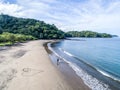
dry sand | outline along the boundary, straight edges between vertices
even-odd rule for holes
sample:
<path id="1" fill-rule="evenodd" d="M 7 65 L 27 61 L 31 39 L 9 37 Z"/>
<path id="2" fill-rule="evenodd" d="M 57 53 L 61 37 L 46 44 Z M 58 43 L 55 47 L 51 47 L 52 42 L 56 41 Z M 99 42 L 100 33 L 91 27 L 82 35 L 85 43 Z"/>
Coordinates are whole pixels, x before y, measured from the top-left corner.
<path id="1" fill-rule="evenodd" d="M 10 47 L 5 50 L 0 50 L 0 90 L 73 90 L 72 88 L 67 82 L 64 78 L 63 76 L 51 62 L 51 61 L 48 56 L 48 55 L 43 46 L 43 43 L 48 42 L 44 40 L 40 40 L 38 41 L 33 41 L 25 43 L 22 44 L 18 46 L 14 46 Z"/>

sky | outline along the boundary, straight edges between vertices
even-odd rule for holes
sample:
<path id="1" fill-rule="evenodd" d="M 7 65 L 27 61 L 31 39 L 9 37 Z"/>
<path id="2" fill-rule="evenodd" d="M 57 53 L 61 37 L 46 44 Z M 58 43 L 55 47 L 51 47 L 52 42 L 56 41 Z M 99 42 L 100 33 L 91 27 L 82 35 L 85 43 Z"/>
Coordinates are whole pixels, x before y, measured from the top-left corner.
<path id="1" fill-rule="evenodd" d="M 17 17 L 30 18 L 39 19 L 37 20 L 44 21 L 50 24 L 54 24 L 60 29 L 64 31 L 76 31 L 89 30 L 98 32 L 102 33 L 106 32 L 105 33 L 115 34 L 120 36 L 120 0 L 0 0 L 0 14 L 6 14 Z"/>

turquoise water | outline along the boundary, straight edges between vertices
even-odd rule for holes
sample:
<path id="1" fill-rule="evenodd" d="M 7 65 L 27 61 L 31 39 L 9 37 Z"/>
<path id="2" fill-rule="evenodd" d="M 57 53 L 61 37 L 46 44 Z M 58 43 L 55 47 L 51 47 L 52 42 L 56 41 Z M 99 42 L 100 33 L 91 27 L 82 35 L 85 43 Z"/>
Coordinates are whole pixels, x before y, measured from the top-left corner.
<path id="1" fill-rule="evenodd" d="M 76 67 L 82 66 L 81 64 L 77 64 L 82 61 L 88 65 L 94 68 L 103 75 L 107 77 L 111 78 L 111 80 L 115 80 L 113 84 L 113 88 L 115 83 L 116 85 L 116 81 L 119 82 L 120 80 L 120 38 L 75 38 L 75 40 L 64 40 L 58 43 L 54 44 L 54 46 L 57 52 L 59 49 L 59 52 L 62 51 L 67 55 L 72 56 L 77 58 L 77 61 L 69 60 L 69 61 L 74 63 L 78 66 Z M 113 82 L 109 80 L 105 82 L 111 82 L 109 83 Z M 120 87 L 120 86 L 118 86 L 119 84 L 116 86 L 119 87 Z M 93 72 L 92 70 L 91 72 Z M 102 77 L 101 75 L 100 77 Z M 77 39 L 79 40 L 76 40 Z"/>

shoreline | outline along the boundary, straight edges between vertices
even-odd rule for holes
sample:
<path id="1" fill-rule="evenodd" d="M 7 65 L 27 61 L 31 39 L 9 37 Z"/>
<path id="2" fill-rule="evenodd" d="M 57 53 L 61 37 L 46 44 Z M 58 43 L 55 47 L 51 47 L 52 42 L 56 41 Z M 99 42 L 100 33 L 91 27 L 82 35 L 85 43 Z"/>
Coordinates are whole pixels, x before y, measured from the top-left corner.
<path id="1" fill-rule="evenodd" d="M 53 58 L 51 57 L 55 55 L 51 55 L 54 53 L 50 50 L 49 51 L 47 44 L 50 43 L 55 43 L 59 41 L 55 41 L 53 42 L 49 42 L 44 44 L 44 46 L 49 55 L 50 58 L 55 67 L 63 74 L 65 79 L 69 85 L 73 87 L 73 90 L 92 90 L 86 85 L 85 84 L 83 81 L 76 73 L 68 64 L 68 63 L 61 59 L 58 64 L 57 59 L 58 58 L 60 58 L 56 56 L 56 57 Z"/>
<path id="2" fill-rule="evenodd" d="M 79 63 L 80 67 L 81 68 L 77 68 L 77 66 L 76 64 L 74 68 L 72 65 L 72 70 L 76 72 L 75 73 L 81 78 L 82 76 L 82 80 L 84 80 L 85 83 L 87 83 L 86 86 L 87 84 L 90 88 L 96 89 L 94 90 L 98 89 L 96 90 L 101 90 L 102 88 L 103 86 L 103 90 L 110 90 L 108 89 L 113 90 L 118 90 L 120 88 L 119 85 L 120 83 L 116 82 L 118 81 L 115 81 L 112 79 L 103 75 L 95 69 L 88 65 L 84 65 L 84 63 L 82 62 Z M 77 58 L 70 53 L 62 50 L 63 51 L 59 51 L 57 47 L 56 49 L 57 45 L 55 48 L 55 45 L 52 46 L 50 43 L 48 46 L 49 48 L 55 55 L 52 56 L 54 60 L 55 57 L 53 56 L 58 56 L 58 57 L 63 59 L 66 63 L 69 63 L 69 60 L 71 63 L 71 59 L 72 60 L 76 62 L 75 58 L 76 60 Z M 80 69 L 80 73 L 81 71 L 82 70 L 84 74 L 85 74 L 85 76 L 89 77 L 89 79 L 80 74 L 78 70 L 77 69 L 77 72 L 75 68 Z M 90 72 L 88 73 L 84 72 L 85 71 Z M 71 65 L 67 65 L 70 67 L 71 67 Z M 65 54 L 63 53 L 64 51 L 65 53 Z M 52 61 L 55 62 L 55 61 L 56 60 Z M 85 80 L 84 79 L 86 78 L 86 80 Z M 98 86 L 97 84 L 98 84 L 99 84 Z M 97 86 L 96 88 L 96 84 Z M 95 88 L 93 87 L 95 86 Z M 65 55 L 66 54 L 68 55 Z M 95 76 L 96 75 L 98 76 Z M 86 81 L 87 80 L 89 81 Z M 101 86 L 102 84 L 102 87 Z"/>

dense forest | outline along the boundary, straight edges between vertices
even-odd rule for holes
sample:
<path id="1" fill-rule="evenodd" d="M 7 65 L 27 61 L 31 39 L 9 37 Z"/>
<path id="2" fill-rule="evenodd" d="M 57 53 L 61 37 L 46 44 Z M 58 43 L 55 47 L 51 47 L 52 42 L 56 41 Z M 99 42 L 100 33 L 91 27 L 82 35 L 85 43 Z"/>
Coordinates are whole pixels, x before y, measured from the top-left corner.
<path id="1" fill-rule="evenodd" d="M 65 33 L 57 28 L 53 23 L 53 25 L 47 24 L 43 21 L 36 20 L 34 19 L 30 19 L 18 18 L 6 15 L 0 15 L 0 33 L 5 32 L 7 32 L 17 34 L 31 35 L 35 37 L 35 38 L 42 39 L 61 39 L 65 38 Z"/>
<path id="2" fill-rule="evenodd" d="M 111 38 L 112 36 L 112 35 L 104 33 L 99 33 L 91 31 L 70 31 L 66 33 L 68 34 L 66 35 L 69 35 L 71 37 L 83 37 L 96 38 Z"/>
<path id="3" fill-rule="evenodd" d="M 12 43 L 24 41 L 28 40 L 41 39 L 65 39 L 67 37 L 90 37 L 94 38 L 98 37 L 99 38 L 111 38 L 112 36 L 112 35 L 104 33 L 99 33 L 91 31 L 72 31 L 66 32 L 66 33 L 59 29 L 53 24 L 52 25 L 48 24 L 47 24 L 43 21 L 41 21 L 33 19 L 18 18 L 7 15 L 5 15 L 1 14 L 0 17 L 0 43 L 8 43 L 12 44 Z"/>

